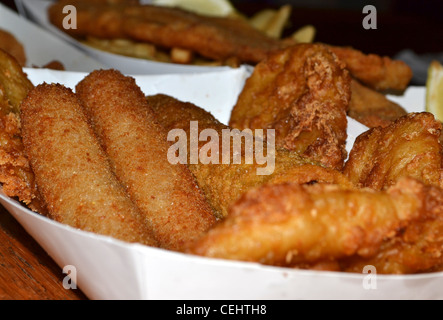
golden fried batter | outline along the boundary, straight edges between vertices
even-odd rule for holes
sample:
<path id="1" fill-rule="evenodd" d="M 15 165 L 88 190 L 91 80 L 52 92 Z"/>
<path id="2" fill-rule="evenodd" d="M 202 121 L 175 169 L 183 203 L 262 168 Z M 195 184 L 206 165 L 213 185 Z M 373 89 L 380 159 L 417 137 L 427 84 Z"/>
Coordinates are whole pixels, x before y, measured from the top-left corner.
<path id="1" fill-rule="evenodd" d="M 301 186 L 290 182 L 278 185 L 265 185 L 244 194 L 230 209 L 228 217 L 190 247 L 188 252 L 208 257 L 257 262 L 265 264 L 283 266 L 295 266 L 299 264 L 331 261 L 353 255 L 367 257 L 375 254 L 384 240 L 395 236 L 400 228 L 419 216 L 424 206 L 423 200 L 417 192 L 414 185 L 409 188 L 405 182 L 400 188 L 394 187 L 385 192 L 369 190 L 358 190 L 329 185 L 320 184 L 312 186 Z"/>
<path id="2" fill-rule="evenodd" d="M 350 272 L 362 272 L 365 265 L 373 265 L 379 274 L 409 274 L 427 272 L 443 271 L 443 190 L 437 187 L 431 186 L 425 186 L 418 182 L 414 183 L 406 180 L 402 180 L 396 185 L 400 190 L 404 188 L 414 187 L 420 196 L 425 207 L 423 214 L 403 228 L 404 229 L 393 238 L 386 239 L 376 254 L 369 258 L 365 258 L 354 256 L 350 258 L 340 261 L 340 270 Z"/>
<path id="3" fill-rule="evenodd" d="M 243 129 L 266 129 L 271 128 L 276 130 L 276 141 L 277 145 L 296 152 L 328 167 L 336 169 L 342 169 L 347 155 L 345 147 L 347 136 L 347 115 L 348 105 L 351 98 L 350 76 L 336 57 L 322 44 L 300 44 L 272 54 L 256 66 L 252 75 L 247 81 L 237 103 L 233 108 L 229 125 L 234 128 Z"/>
<path id="4" fill-rule="evenodd" d="M 352 90 L 352 96 L 349 105 L 348 117 L 349 116 L 370 128 L 377 127 L 386 127 L 394 121 L 407 114 L 407 111 L 398 104 L 387 99 L 385 95 L 363 85 L 356 80 L 352 80 L 351 86 Z"/>
<path id="5" fill-rule="evenodd" d="M 413 75 L 412 70 L 405 62 L 398 60 L 393 60 L 388 57 L 383 57 L 373 54 L 365 54 L 355 49 L 348 47 L 329 46 L 330 50 L 336 54 L 339 59 L 345 63 L 346 67 L 352 75 L 354 77 L 366 85 L 378 91 L 390 90 L 395 91 L 404 91 L 410 83 Z"/>
<path id="6" fill-rule="evenodd" d="M 393 185 L 402 177 L 411 177 L 430 185 L 441 186 L 442 149 L 439 139 L 443 125 L 433 117 L 432 113 L 423 113 L 412 113 L 402 117 L 385 128 L 374 128 L 357 137 L 343 172 L 357 187 L 367 187 L 379 190 L 385 189 Z"/>
<path id="7" fill-rule="evenodd" d="M 21 137 L 20 110 L 20 103 L 26 96 L 33 86 L 16 60 L 10 55 L 0 49 L 0 181 L 4 193 L 9 197 L 16 198 L 25 204 L 31 209 L 40 213 L 44 214 L 46 211 L 43 206 L 35 184 L 34 176 L 24 152 Z"/>
<path id="8" fill-rule="evenodd" d="M 57 27 L 75 37 L 82 38 L 89 36 L 107 39 L 122 38 L 151 43 L 160 47 L 185 49 L 199 54 L 204 57 L 223 61 L 232 58 L 238 58 L 240 62 L 256 63 L 265 58 L 268 52 L 282 47 L 284 44 L 277 40 L 270 38 L 241 19 L 211 17 L 203 16 L 175 8 L 119 2 L 115 4 L 98 3 L 82 0 L 64 0 L 53 4 L 49 9 L 49 19 Z M 65 16 L 63 9 L 66 4 L 76 5 L 77 11 L 77 29 L 63 29 L 63 20 Z"/>
<path id="9" fill-rule="evenodd" d="M 291 181 L 299 184 L 320 182 L 327 183 L 333 183 L 350 186 L 350 182 L 338 171 L 322 167 L 316 163 L 286 149 L 275 148 L 275 164 L 269 174 L 259 175 L 256 169 L 269 167 L 269 164 L 260 164 L 255 160 L 250 163 L 246 163 L 245 150 L 246 141 L 242 140 L 241 148 L 242 152 L 240 164 L 233 163 L 233 140 L 231 140 L 229 152 L 231 156 L 229 163 L 224 165 L 220 160 L 218 165 L 213 163 L 205 164 L 200 162 L 193 164 L 189 162 L 189 167 L 196 178 L 200 186 L 216 211 L 219 217 L 226 217 L 228 213 L 228 207 L 245 192 L 254 187 L 267 183 L 278 183 Z M 206 129 L 214 129 L 217 133 L 220 140 L 217 146 L 222 147 L 223 130 L 231 130 L 228 126 L 222 124 L 206 111 L 190 103 L 185 103 L 164 95 L 146 97 L 148 102 L 155 112 L 158 120 L 168 131 L 175 129 L 182 129 L 190 137 L 190 123 L 195 120 L 198 124 L 198 132 L 202 133 Z M 198 145 L 199 152 L 208 143 L 201 140 Z M 264 155 L 268 154 L 269 147 L 264 143 Z M 260 142 L 259 138 L 255 136 L 254 140 Z M 191 149 L 188 141 L 187 150 Z"/>
<path id="10" fill-rule="evenodd" d="M 25 50 L 22 44 L 16 39 L 14 35 L 9 32 L 5 30 L 0 29 L 0 49 L 4 50 L 6 52 L 16 59 L 20 66 L 23 67 L 26 65 L 26 61 L 27 61 Z"/>
<path id="11" fill-rule="evenodd" d="M 113 237 L 124 241 L 141 243 L 152 246 L 157 246 L 151 227 L 126 194 L 123 188 L 113 174 L 109 162 L 83 112 L 80 102 L 72 91 L 60 85 L 41 84 L 32 90 L 22 103 L 23 142 L 34 173 L 39 190 L 46 204 L 51 218 L 57 221 L 83 230 Z"/>

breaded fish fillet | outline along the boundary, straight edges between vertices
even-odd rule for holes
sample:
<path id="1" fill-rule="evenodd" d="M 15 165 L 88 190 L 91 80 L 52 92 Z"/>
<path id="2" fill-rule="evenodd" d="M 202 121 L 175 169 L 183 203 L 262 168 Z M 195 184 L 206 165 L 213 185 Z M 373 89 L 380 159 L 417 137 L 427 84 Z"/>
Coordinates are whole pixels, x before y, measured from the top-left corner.
<path id="1" fill-rule="evenodd" d="M 375 254 L 384 240 L 393 237 L 401 227 L 420 215 L 424 206 L 423 200 L 413 187 L 407 189 L 404 183 L 401 188 L 394 187 L 385 192 L 375 191 L 367 189 L 363 190 L 350 189 L 328 185 L 302 186 L 290 183 L 275 185 L 265 185 L 246 193 L 231 207 L 228 217 L 190 247 L 188 252 L 208 257 L 255 262 L 272 265 L 285 266 L 295 266 L 299 264 L 331 261 L 353 255 L 368 257 Z"/>
<path id="2" fill-rule="evenodd" d="M 400 60 L 393 60 L 388 57 L 384 57 L 373 54 L 365 54 L 360 51 L 350 47 L 329 46 L 330 50 L 334 52 L 340 60 L 344 62 L 347 68 L 353 77 L 357 79 L 364 84 L 378 91 L 390 90 L 395 91 L 404 91 L 409 84 L 413 76 L 412 69 L 404 62 Z"/>
<path id="3" fill-rule="evenodd" d="M 228 207 L 245 192 L 250 189 L 266 183 L 292 182 L 301 184 L 310 183 L 333 183 L 347 186 L 351 186 L 350 182 L 337 170 L 325 168 L 310 160 L 301 156 L 294 152 L 279 148 L 275 148 L 262 142 L 258 136 L 250 139 L 263 145 L 263 155 L 269 155 L 268 163 L 259 163 L 258 158 L 254 158 L 251 162 L 247 163 L 246 149 L 252 147 L 246 144 L 246 140 L 241 141 L 241 160 L 237 163 L 233 162 L 234 148 L 234 140 L 230 138 L 230 159 L 229 163 L 224 164 L 220 159 L 218 163 L 211 163 L 205 164 L 200 161 L 192 164 L 188 159 L 188 165 L 219 217 L 226 217 L 228 213 Z M 221 123 L 208 112 L 190 103 L 186 103 L 165 95 L 157 95 L 147 97 L 148 102 L 155 112 L 158 120 L 168 131 L 175 129 L 182 129 L 190 138 L 191 122 L 198 122 L 198 134 L 208 129 L 216 130 L 218 136 L 214 139 L 219 149 L 215 152 L 220 155 L 224 152 L 223 147 L 223 131 L 232 132 L 231 128 Z M 197 146 L 199 152 L 207 145 L 207 141 L 199 141 Z M 258 174 L 259 168 L 270 169 L 268 174 Z M 187 148 L 189 160 L 191 146 L 188 138 Z M 254 153 L 258 150 L 252 146 Z"/>
<path id="4" fill-rule="evenodd" d="M 430 185 L 441 186 L 442 162 L 442 147 L 439 141 L 442 125 L 432 114 L 424 112 L 422 113 L 411 113 L 400 118 L 385 128 L 378 127 L 370 130 L 357 137 L 343 172 L 357 187 L 367 187 L 378 190 L 383 190 L 393 185 L 402 177 L 411 177 Z"/>
<path id="5" fill-rule="evenodd" d="M 375 256 L 365 258 L 354 256 L 340 261 L 341 271 L 361 273 L 365 265 L 373 265 L 379 274 L 407 274 L 427 272 L 443 271 L 443 189 L 433 186 L 424 186 L 422 183 L 416 182 L 414 187 L 412 181 L 412 186 L 421 194 L 422 200 L 425 206 L 424 214 L 403 228 L 402 232 L 399 233 L 393 238 L 386 239 Z M 411 187 L 411 182 L 406 182 L 403 178 L 396 186 L 401 189 Z"/>
<path id="6" fill-rule="evenodd" d="M 351 98 L 350 77 L 348 72 L 337 58 L 326 46 L 319 44 L 300 44 L 274 53 L 256 66 L 251 76 L 247 81 L 232 111 L 229 125 L 234 128 L 241 129 L 266 129 L 271 128 L 276 130 L 276 141 L 277 145 L 296 152 L 328 167 L 341 170 L 347 155 L 346 149 L 347 129 L 347 115 L 348 105 Z"/>
<path id="7" fill-rule="evenodd" d="M 25 204 L 31 209 L 45 215 L 46 212 L 35 184 L 34 175 L 29 165 L 29 162 L 25 155 L 21 135 L 20 110 L 20 105 L 22 101 L 34 86 L 23 71 L 16 59 L 7 53 L 0 49 L 0 181 L 4 193 L 8 196 L 17 199 Z"/>
<path id="8" fill-rule="evenodd" d="M 406 115 L 407 111 L 402 107 L 396 103 L 387 99 L 385 95 L 361 84 L 356 80 L 353 79 L 351 85 L 352 95 L 349 106 L 348 116 L 356 120 L 370 128 L 377 127 L 386 127 L 394 121 L 401 117 Z"/>
<path id="9" fill-rule="evenodd" d="M 54 3 L 49 9 L 49 19 L 57 27 L 71 35 L 78 38 L 89 36 L 108 39 L 125 38 L 149 43 L 166 48 L 180 48 L 190 50 L 199 54 L 204 57 L 223 61 L 232 58 L 237 58 L 242 62 L 256 63 L 265 58 L 268 52 L 283 47 L 284 44 L 263 34 L 241 19 L 209 17 L 199 15 L 176 8 L 148 5 L 139 5 L 119 3 L 115 4 L 93 3 L 83 0 L 65 0 Z M 63 29 L 63 19 L 67 16 L 63 12 L 63 7 L 69 4 L 75 5 L 77 12 L 77 29 Z"/>
<path id="10" fill-rule="evenodd" d="M 1 49 L 8 53 L 15 58 L 21 67 L 25 67 L 27 59 L 25 49 L 22 43 L 12 34 L 6 30 L 0 29 L 0 49 Z"/>
<path id="11" fill-rule="evenodd" d="M 170 163 L 167 156 L 169 147 L 167 139 L 167 132 L 156 121 L 153 111 L 149 108 L 144 95 L 133 78 L 124 76 L 120 72 L 113 70 L 99 70 L 91 73 L 82 80 L 76 87 L 76 93 L 82 102 L 87 115 L 105 151 L 110 159 L 113 170 L 133 201 L 150 222 L 161 247 L 173 250 L 179 250 L 187 241 L 192 241 L 201 236 L 216 222 L 210 206 L 186 165 Z"/>
<path id="12" fill-rule="evenodd" d="M 123 188 L 113 174 L 108 160 L 84 114 L 80 102 L 72 91 L 60 85 L 42 84 L 33 89 L 21 105 L 21 111 L 23 139 L 25 150 L 31 164 L 39 190 L 46 204 L 51 218 L 59 222 L 87 231 L 109 236 L 125 241 L 142 243 L 151 246 L 156 246 L 151 227 L 126 194 Z"/>

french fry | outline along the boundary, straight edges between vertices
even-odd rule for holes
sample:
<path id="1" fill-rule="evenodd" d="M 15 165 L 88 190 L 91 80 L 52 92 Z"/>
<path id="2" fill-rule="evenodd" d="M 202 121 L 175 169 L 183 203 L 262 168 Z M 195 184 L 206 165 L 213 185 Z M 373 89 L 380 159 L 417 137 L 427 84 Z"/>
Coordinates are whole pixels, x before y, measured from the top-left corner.
<path id="1" fill-rule="evenodd" d="M 292 11 L 292 7 L 289 5 L 285 5 L 280 8 L 268 23 L 266 27 L 265 33 L 269 36 L 276 39 L 280 39 L 282 35 L 283 31 L 289 20 Z"/>
<path id="2" fill-rule="evenodd" d="M 137 43 L 132 41 L 128 39 L 100 39 L 93 37 L 88 37 L 84 43 L 93 47 L 106 51 L 127 56 L 148 59 L 152 60 L 156 58 L 156 48 L 154 45 L 146 43 Z"/>
<path id="3" fill-rule="evenodd" d="M 184 64 L 191 64 L 193 60 L 194 55 L 192 51 L 180 48 L 173 48 L 171 51 L 171 61 L 175 63 Z"/>
<path id="4" fill-rule="evenodd" d="M 249 23 L 254 27 L 259 30 L 265 32 L 268 25 L 277 13 L 277 11 L 275 10 L 270 9 L 266 9 L 257 13 L 249 19 Z"/>

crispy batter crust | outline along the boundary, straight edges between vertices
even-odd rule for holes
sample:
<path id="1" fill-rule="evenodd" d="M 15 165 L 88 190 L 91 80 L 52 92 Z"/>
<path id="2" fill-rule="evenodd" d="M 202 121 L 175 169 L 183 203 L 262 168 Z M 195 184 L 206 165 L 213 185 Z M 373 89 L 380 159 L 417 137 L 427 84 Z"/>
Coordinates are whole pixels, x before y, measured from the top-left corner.
<path id="1" fill-rule="evenodd" d="M 350 47 L 329 46 L 330 50 L 334 52 L 338 57 L 342 61 L 346 64 L 346 67 L 355 78 L 373 89 L 381 91 L 387 90 L 400 91 L 404 91 L 410 83 L 413 75 L 412 70 L 405 62 L 398 60 L 393 60 L 388 57 L 383 57 L 373 54 L 365 54 L 360 51 Z"/>
<path id="2" fill-rule="evenodd" d="M 257 262 L 265 264 L 285 266 L 332 261 L 353 255 L 367 257 L 375 254 L 385 239 L 393 238 L 401 227 L 420 215 L 424 206 L 423 200 L 416 192 L 415 185 L 412 181 L 409 189 L 407 183 L 403 183 L 401 191 L 397 188 L 384 192 L 369 190 L 357 190 L 328 185 L 303 186 L 291 183 L 275 185 L 266 185 L 248 192 L 244 195 L 231 207 L 229 216 L 205 236 L 189 248 L 190 253 L 210 257 Z"/>
<path id="3" fill-rule="evenodd" d="M 352 96 L 349 105 L 348 115 L 352 118 L 356 120 L 370 128 L 379 127 L 386 127 L 399 118 L 406 115 L 407 111 L 402 107 L 396 103 L 391 101 L 383 94 L 363 85 L 356 80 L 352 80 L 351 86 L 352 90 Z"/>
<path id="4" fill-rule="evenodd" d="M 272 54 L 256 66 L 252 75 L 247 81 L 231 114 L 230 126 L 239 129 L 263 129 L 272 128 L 276 130 L 276 141 L 277 145 L 297 152 L 328 167 L 341 170 L 347 155 L 345 148 L 347 136 L 347 120 L 346 115 L 351 97 L 350 76 L 336 57 L 322 44 L 300 44 Z"/>
<path id="5" fill-rule="evenodd" d="M 282 43 L 265 35 L 251 26 L 246 22 L 240 19 L 208 17 L 198 15 L 175 8 L 127 3 L 108 4 L 104 3 L 98 3 L 82 0 L 68 0 L 55 3 L 49 8 L 49 19 L 54 25 L 75 37 L 93 36 L 106 39 L 125 38 L 151 43 L 162 47 L 187 49 L 209 58 L 223 61 L 233 57 L 237 58 L 242 62 L 256 63 L 265 58 L 268 52 L 283 47 Z M 62 13 L 63 7 L 68 4 L 74 4 L 77 9 L 77 29 L 63 29 L 63 20 L 66 15 Z"/>
<path id="6" fill-rule="evenodd" d="M 4 193 L 8 196 L 17 199 L 28 206 L 29 208 L 42 214 L 46 213 L 35 183 L 34 175 L 29 165 L 27 157 L 25 156 L 23 144 L 21 138 L 20 103 L 34 86 L 23 72 L 21 67 L 14 57 L 0 49 L 0 181 Z"/>
<path id="7" fill-rule="evenodd" d="M 226 217 L 228 213 L 228 207 L 245 192 L 250 189 L 266 183 L 278 183 L 291 181 L 298 184 L 323 182 L 351 186 L 350 182 L 338 171 L 331 169 L 325 168 L 310 160 L 299 155 L 295 152 L 280 148 L 275 148 L 275 169 L 267 175 L 257 175 L 257 169 L 267 166 L 257 162 L 255 158 L 252 163 L 246 163 L 244 153 L 239 165 L 232 161 L 233 149 L 233 143 L 231 139 L 231 161 L 227 164 L 204 164 L 200 162 L 194 164 L 190 163 L 189 167 L 214 208 L 220 217 Z M 222 142 L 223 130 L 232 129 L 222 124 L 206 111 L 190 103 L 185 103 L 164 95 L 156 95 L 147 98 L 150 105 L 156 113 L 158 121 L 168 130 L 175 129 L 183 129 L 190 137 L 190 121 L 197 121 L 199 133 L 206 129 L 215 129 L 220 139 L 218 146 L 222 149 Z M 267 144 L 264 142 L 264 154 L 268 154 Z M 207 143 L 201 141 L 198 146 L 199 150 Z M 242 152 L 244 152 L 244 143 L 242 139 Z M 188 151 L 190 146 L 188 141 Z"/>
<path id="8" fill-rule="evenodd" d="M 385 128 L 377 127 L 362 134 L 356 140 L 344 169 L 344 173 L 357 187 L 367 187 L 379 190 L 385 189 L 393 185 L 402 177 L 411 177 L 430 185 L 441 186 L 442 147 L 439 141 L 442 128 L 442 124 L 434 118 L 433 114 L 425 113 L 412 113 L 400 118 Z"/>

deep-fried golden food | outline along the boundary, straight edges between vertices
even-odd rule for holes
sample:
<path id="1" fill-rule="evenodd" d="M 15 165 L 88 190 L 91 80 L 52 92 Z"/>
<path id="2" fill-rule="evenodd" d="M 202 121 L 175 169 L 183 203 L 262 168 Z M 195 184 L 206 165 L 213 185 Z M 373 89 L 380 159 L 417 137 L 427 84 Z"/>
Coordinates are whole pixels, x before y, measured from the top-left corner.
<path id="1" fill-rule="evenodd" d="M 80 102 L 72 91 L 60 85 L 41 84 L 31 91 L 21 105 L 21 112 L 23 140 L 25 151 L 31 164 L 39 190 L 47 206 L 50 217 L 57 221 L 83 230 L 113 237 L 124 241 L 141 243 L 152 246 L 158 245 L 153 237 L 151 229 L 145 219 L 128 197 L 112 172 L 109 162 L 83 112 Z"/>
<path id="2" fill-rule="evenodd" d="M 197 53 L 204 57 L 223 61 L 233 57 L 237 58 L 242 62 L 256 63 L 265 58 L 268 52 L 282 47 L 283 45 L 280 41 L 270 38 L 241 19 L 212 17 L 202 16 L 175 8 L 147 5 L 141 5 L 121 3 L 113 4 L 90 3 L 84 0 L 64 0 L 53 4 L 49 9 L 49 19 L 56 26 L 74 37 L 83 38 L 89 36 L 106 39 L 126 38 L 150 43 L 160 47 L 186 49 Z M 77 29 L 63 29 L 63 20 L 66 16 L 63 12 L 63 7 L 68 4 L 75 5 L 77 10 Z"/>
<path id="3" fill-rule="evenodd" d="M 406 226 L 395 238 L 386 239 L 375 256 L 368 258 L 356 257 L 356 256 L 346 259 L 340 262 L 340 270 L 350 272 L 362 272 L 365 265 L 373 265 L 379 274 L 409 274 L 423 272 L 428 272 L 443 271 L 443 190 L 437 187 L 430 186 L 425 186 L 417 182 L 414 188 L 421 194 L 422 200 L 425 206 L 424 214 Z M 401 189 L 409 187 L 403 185 L 404 181 L 397 183 L 397 187 Z M 411 186 L 411 181 L 406 183 Z"/>
<path id="4" fill-rule="evenodd" d="M 0 48 L 9 54 L 13 57 L 14 57 L 21 67 L 25 66 L 27 60 L 25 50 L 21 42 L 16 39 L 14 35 L 9 32 L 5 30 L 0 29 Z"/>
<path id="5" fill-rule="evenodd" d="M 378 190 L 383 190 L 393 185 L 402 177 L 411 177 L 430 185 L 441 186 L 442 149 L 439 139 L 442 128 L 442 124 L 429 113 L 412 113 L 398 119 L 386 128 L 374 128 L 357 137 L 343 172 L 357 187 L 367 187 Z"/>
<path id="6" fill-rule="evenodd" d="M 280 266 L 295 266 L 306 263 L 326 262 L 354 255 L 366 257 L 375 255 L 384 240 L 395 236 L 399 229 L 420 215 L 425 205 L 414 187 L 408 188 L 406 182 L 400 187 L 394 187 L 385 192 L 367 189 L 359 190 L 321 184 L 310 186 L 301 186 L 296 184 L 286 183 L 278 185 L 266 185 L 246 193 L 231 207 L 228 217 L 190 247 L 188 252 L 209 257 L 247 261 Z"/>
<path id="7" fill-rule="evenodd" d="M 19 108 L 22 101 L 33 87 L 33 85 L 29 80 L 16 60 L 11 56 L 0 49 L 0 181 L 4 193 L 9 197 L 16 198 L 33 210 L 44 214 L 45 210 L 42 205 L 35 183 L 34 176 L 24 152 L 21 137 L 20 112 Z"/>
<path id="8" fill-rule="evenodd" d="M 398 104 L 387 99 L 385 95 L 361 84 L 354 79 L 351 84 L 352 94 L 349 106 L 348 116 L 356 120 L 370 128 L 377 127 L 386 127 L 394 121 L 407 114 L 406 110 Z"/>
<path id="9" fill-rule="evenodd" d="M 220 217 L 227 217 L 227 208 L 245 192 L 250 189 L 266 183 L 278 183 L 291 181 L 299 184 L 320 182 L 325 183 L 333 183 L 350 186 L 350 182 L 338 171 L 325 168 L 293 152 L 278 147 L 274 150 L 265 143 L 263 145 L 263 156 L 269 156 L 268 163 L 259 163 L 255 157 L 251 163 L 247 163 L 245 153 L 246 142 L 242 139 L 241 146 L 241 160 L 237 165 L 233 160 L 233 139 L 230 139 L 230 160 L 228 164 L 223 164 L 221 160 L 216 164 L 191 163 L 188 159 L 188 165 L 208 199 Z M 182 129 L 190 138 L 191 121 L 197 121 L 199 134 L 206 129 L 214 129 L 218 134 L 218 146 L 222 148 L 223 130 L 231 131 L 229 127 L 222 124 L 206 111 L 190 103 L 184 103 L 166 95 L 147 96 L 148 102 L 155 112 L 158 120 L 168 131 L 175 129 Z M 207 142 L 199 140 L 197 148 L 199 153 Z M 257 174 L 259 168 L 264 169 L 270 169 L 269 174 Z M 187 153 L 190 157 L 190 140 L 188 138 Z M 260 142 L 259 138 L 251 135 L 251 139 Z M 276 163 L 271 164 L 274 158 Z"/>
<path id="10" fill-rule="evenodd" d="M 276 144 L 289 150 L 294 150 L 300 154 L 331 168 L 342 169 L 346 158 L 347 120 L 346 114 L 351 97 L 350 76 L 336 57 L 322 44 L 300 44 L 272 54 L 256 66 L 252 75 L 247 81 L 237 103 L 233 108 L 229 125 L 234 128 L 243 129 L 266 129 L 271 128 L 276 130 Z"/>
<path id="11" fill-rule="evenodd" d="M 33 88 L 33 85 L 16 60 L 10 55 L 4 51 L 0 49 L 0 82 L 2 91 L 0 93 L 2 93 L 9 103 L 10 107 L 9 111 L 18 114 L 20 109 L 20 104 L 27 94 L 28 94 L 29 90 Z"/>
<path id="12" fill-rule="evenodd" d="M 329 46 L 330 50 L 334 52 L 338 57 L 342 61 L 346 64 L 346 67 L 352 75 L 354 77 L 366 85 L 374 89 L 381 91 L 385 90 L 402 91 L 406 89 L 412 78 L 413 74 L 411 69 L 405 62 L 398 60 L 393 60 L 388 57 L 383 57 L 373 54 L 365 54 L 355 49 L 348 47 Z"/>
<path id="13" fill-rule="evenodd" d="M 204 234 L 216 221 L 211 208 L 186 165 L 182 164 L 171 164 L 167 156 L 169 147 L 167 139 L 167 132 L 156 121 L 154 113 L 148 106 L 144 95 L 133 78 L 124 76 L 120 72 L 113 70 L 99 70 L 91 73 L 76 86 L 76 92 L 82 102 L 87 115 L 105 151 L 110 159 L 113 170 L 131 198 L 152 225 L 156 237 L 161 247 L 173 250 L 179 250 L 186 242 L 194 240 Z"/>

